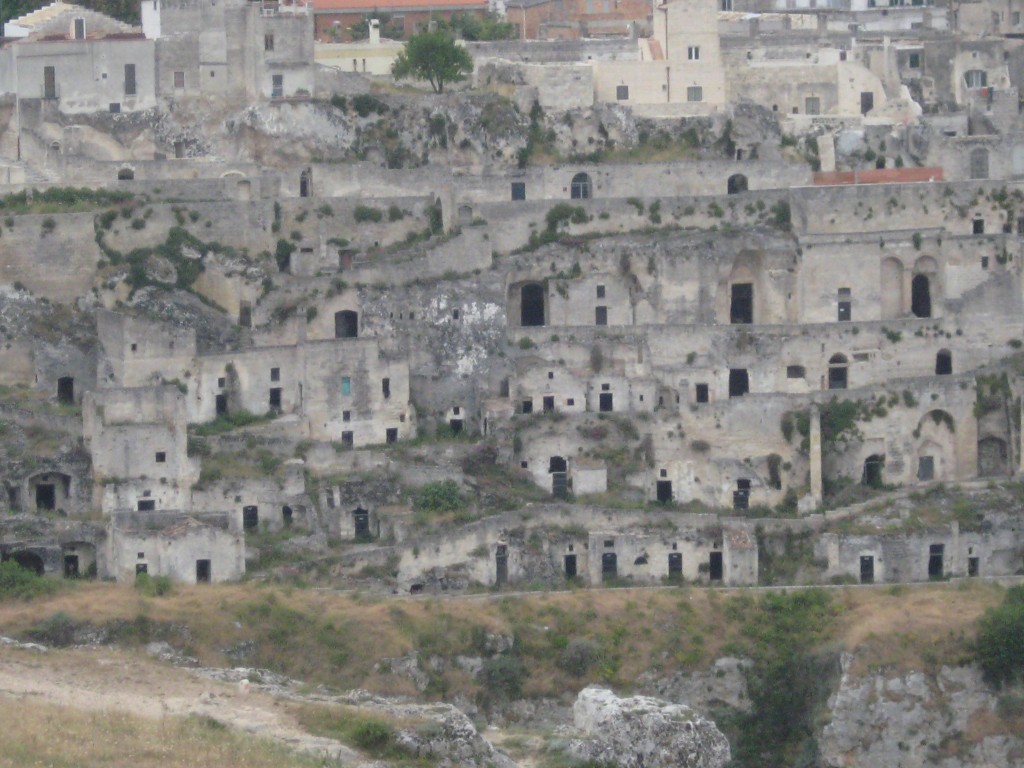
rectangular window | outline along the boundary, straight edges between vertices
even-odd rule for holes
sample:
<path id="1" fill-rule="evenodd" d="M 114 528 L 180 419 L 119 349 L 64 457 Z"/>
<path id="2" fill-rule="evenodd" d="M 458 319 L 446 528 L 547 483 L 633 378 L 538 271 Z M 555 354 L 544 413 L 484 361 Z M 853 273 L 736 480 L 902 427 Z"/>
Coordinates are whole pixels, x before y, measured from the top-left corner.
<path id="1" fill-rule="evenodd" d="M 521 201 L 526 200 L 526 184 L 523 182 L 511 182 L 511 199 L 514 201 Z"/>
<path id="2" fill-rule="evenodd" d="M 185 73 L 182 71 L 175 71 L 173 75 L 173 87 L 176 89 L 184 89 L 185 85 Z"/>
<path id="3" fill-rule="evenodd" d="M 807 97 L 805 100 L 805 113 L 809 115 L 820 115 L 820 97 Z"/>
<path id="4" fill-rule="evenodd" d="M 271 98 L 278 99 L 283 98 L 283 75 L 272 75 L 272 89 Z"/>
<path id="5" fill-rule="evenodd" d="M 55 67 L 51 66 L 44 66 L 44 79 L 43 98 L 48 99 L 56 99 Z"/>
<path id="6" fill-rule="evenodd" d="M 391 397 L 390 378 L 382 378 L 382 392 L 384 399 L 388 399 Z"/>
<path id="7" fill-rule="evenodd" d="M 1013 26 L 1019 26 L 1021 22 L 1021 12 L 1013 12 L 1011 15 L 1011 21 Z"/>
<path id="8" fill-rule="evenodd" d="M 624 85 L 618 85 L 616 88 L 616 99 L 620 101 L 624 101 L 629 99 L 629 90 L 628 86 Z"/>
<path id="9" fill-rule="evenodd" d="M 703 100 L 702 91 L 702 87 L 698 86 L 689 86 L 687 89 L 687 102 L 700 102 Z"/>
<path id="10" fill-rule="evenodd" d="M 264 39 L 264 50 L 269 52 L 274 50 L 274 36 L 271 34 L 265 34 Z"/>
<path id="11" fill-rule="evenodd" d="M 920 53 L 910 53 L 908 57 L 908 67 L 912 69 L 920 69 Z"/>
<path id="12" fill-rule="evenodd" d="M 398 438 L 398 428 L 386 428 L 386 444 L 393 444 L 397 442 Z"/>
<path id="13" fill-rule="evenodd" d="M 595 310 L 595 324 L 599 326 L 606 326 L 608 323 L 607 307 L 603 306 L 598 306 Z"/>
<path id="14" fill-rule="evenodd" d="M 343 422 L 350 422 L 351 420 L 351 411 L 346 410 L 342 412 L 342 416 Z"/>
<path id="15" fill-rule="evenodd" d="M 86 36 L 85 29 L 85 18 L 76 18 L 74 21 L 74 39 L 79 40 L 84 40 Z"/>
<path id="16" fill-rule="evenodd" d="M 700 59 L 700 50 L 699 46 L 689 46 L 687 50 L 687 59 L 691 61 L 696 61 Z"/>
<path id="17" fill-rule="evenodd" d="M 601 298 L 605 298 L 606 294 L 606 290 L 604 285 L 598 285 L 596 288 L 596 297 L 600 299 Z"/>
<path id="18" fill-rule="evenodd" d="M 726 12 L 732 11 L 733 7 L 733 3 L 732 0 L 721 0 L 720 9 L 721 11 Z"/>
<path id="19" fill-rule="evenodd" d="M 280 381 L 280 368 L 272 368 L 270 374 L 270 378 L 272 382 L 276 382 Z"/>
<path id="20" fill-rule="evenodd" d="M 529 414 L 533 412 L 533 403 L 532 399 L 526 399 L 522 401 L 522 410 L 521 408 L 523 414 Z"/>
<path id="21" fill-rule="evenodd" d="M 695 385 L 695 394 L 697 403 L 709 403 L 709 388 L 707 383 L 699 383 Z"/>
<path id="22" fill-rule="evenodd" d="M 343 396 L 347 396 L 351 394 L 351 377 L 343 377 L 341 381 L 341 393 Z"/>
<path id="23" fill-rule="evenodd" d="M 921 456 L 919 457 L 917 477 L 921 481 L 925 481 L 932 480 L 934 476 L 934 456 Z"/>
<path id="24" fill-rule="evenodd" d="M 354 444 L 353 431 L 343 431 L 341 441 L 343 448 L 352 448 Z"/>
<path id="25" fill-rule="evenodd" d="M 795 365 L 791 365 L 786 368 L 787 379 L 797 379 L 805 377 L 805 370 L 804 366 Z"/>
<path id="26" fill-rule="evenodd" d="M 282 389 L 278 387 L 269 389 L 269 396 L 268 403 L 270 411 L 278 412 L 282 409 Z"/>
<path id="27" fill-rule="evenodd" d="M 161 451 L 155 453 L 155 463 L 166 463 L 166 453 Z"/>
<path id="28" fill-rule="evenodd" d="M 134 64 L 124 64 L 124 94 L 127 96 L 132 96 L 136 95 L 136 68 Z"/>
<path id="29" fill-rule="evenodd" d="M 838 301 L 838 321 L 843 322 L 850 321 L 852 318 L 852 305 L 850 301 Z"/>

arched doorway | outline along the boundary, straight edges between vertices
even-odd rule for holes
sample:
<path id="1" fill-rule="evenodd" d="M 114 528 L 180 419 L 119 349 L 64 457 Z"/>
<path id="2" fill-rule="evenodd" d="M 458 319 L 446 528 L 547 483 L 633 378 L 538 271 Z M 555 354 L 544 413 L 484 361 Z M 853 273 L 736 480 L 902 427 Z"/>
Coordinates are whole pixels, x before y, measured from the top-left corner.
<path id="1" fill-rule="evenodd" d="M 930 318 L 932 314 L 931 291 L 930 281 L 928 275 L 918 274 L 913 277 L 911 288 L 911 311 L 914 316 L 921 318 Z"/>
<path id="2" fill-rule="evenodd" d="M 25 551 L 20 551 L 12 554 L 10 558 L 15 561 L 18 565 L 27 570 L 31 571 L 40 576 L 44 575 L 44 563 L 41 557 L 33 552 Z"/>
<path id="3" fill-rule="evenodd" d="M 885 464 L 885 456 L 882 454 L 873 454 L 865 459 L 863 469 L 861 483 L 866 486 L 874 488 L 880 488 L 883 484 L 883 472 Z"/>
<path id="4" fill-rule="evenodd" d="M 134 180 L 134 171 L 129 168 L 122 168 L 118 170 L 117 177 L 118 180 Z"/>
<path id="5" fill-rule="evenodd" d="M 354 338 L 358 337 L 358 313 L 351 310 L 343 310 L 335 313 L 335 338 Z"/>
<path id="6" fill-rule="evenodd" d="M 836 354 L 830 358 L 829 362 L 828 377 L 828 389 L 846 389 L 848 385 L 848 362 L 846 357 L 841 354 Z"/>
<path id="7" fill-rule="evenodd" d="M 578 173 L 573 178 L 571 182 L 570 191 L 571 199 L 591 199 L 592 195 L 592 183 L 588 174 L 584 173 Z"/>
<path id="8" fill-rule="evenodd" d="M 520 304 L 520 325 L 526 327 L 545 326 L 545 291 L 543 285 L 536 283 L 529 283 L 522 286 Z"/>
<path id="9" fill-rule="evenodd" d="M 748 180 L 746 176 L 742 174 L 734 174 L 727 179 L 727 193 L 730 195 L 746 192 L 748 191 Z"/>

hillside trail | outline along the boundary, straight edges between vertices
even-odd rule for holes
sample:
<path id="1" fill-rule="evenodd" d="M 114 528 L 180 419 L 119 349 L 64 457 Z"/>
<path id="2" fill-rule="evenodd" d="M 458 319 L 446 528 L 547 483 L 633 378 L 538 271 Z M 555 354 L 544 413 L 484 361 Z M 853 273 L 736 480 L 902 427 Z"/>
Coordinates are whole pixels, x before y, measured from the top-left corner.
<path id="1" fill-rule="evenodd" d="M 212 718 L 225 725 L 273 740 L 292 749 L 328 758 L 343 766 L 358 766 L 371 761 L 336 740 L 313 736 L 303 731 L 279 700 L 254 688 L 247 695 L 241 692 L 239 686 L 201 677 L 192 671 L 114 648 L 94 647 L 42 651 L 0 646 L 0 696 L 92 712 L 122 711 L 154 719 L 192 715 Z"/>

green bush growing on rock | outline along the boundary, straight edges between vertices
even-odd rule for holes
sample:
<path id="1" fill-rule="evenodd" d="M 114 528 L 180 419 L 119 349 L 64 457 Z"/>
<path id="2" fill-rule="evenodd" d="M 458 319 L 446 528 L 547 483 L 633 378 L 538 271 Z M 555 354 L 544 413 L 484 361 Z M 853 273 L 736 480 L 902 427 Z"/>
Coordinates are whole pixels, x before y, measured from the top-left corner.
<path id="1" fill-rule="evenodd" d="M 973 648 L 973 656 L 981 668 L 985 681 L 998 688 L 1024 680 L 1024 585 L 1017 585 L 1007 590 L 1002 604 L 987 611 L 978 621 L 978 633 Z"/>

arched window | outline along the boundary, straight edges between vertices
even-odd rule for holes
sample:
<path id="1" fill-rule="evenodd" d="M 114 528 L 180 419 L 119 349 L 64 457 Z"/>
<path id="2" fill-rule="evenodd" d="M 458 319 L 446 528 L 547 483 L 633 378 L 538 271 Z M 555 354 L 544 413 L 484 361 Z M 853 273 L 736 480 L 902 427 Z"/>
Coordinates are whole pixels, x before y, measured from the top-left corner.
<path id="1" fill-rule="evenodd" d="M 335 338 L 356 338 L 358 335 L 358 313 L 350 310 L 344 310 L 335 313 Z"/>
<path id="2" fill-rule="evenodd" d="M 300 197 L 312 197 L 312 177 L 311 170 L 307 169 L 300 174 Z"/>
<path id="3" fill-rule="evenodd" d="M 862 479 L 862 484 L 871 487 L 878 488 L 882 486 L 883 482 L 883 472 L 885 464 L 885 455 L 873 454 L 864 460 Z"/>
<path id="4" fill-rule="evenodd" d="M 573 177 L 570 188 L 571 194 L 571 199 L 591 199 L 592 195 L 592 184 L 589 175 L 585 173 L 578 173 Z"/>
<path id="5" fill-rule="evenodd" d="M 734 174 L 727 179 L 727 192 L 729 195 L 736 194 L 748 191 L 748 180 L 746 176 L 742 174 Z"/>
<path id="6" fill-rule="evenodd" d="M 846 389 L 848 384 L 848 362 L 845 356 L 841 354 L 836 354 L 830 358 L 829 362 L 828 377 L 828 389 Z"/>

